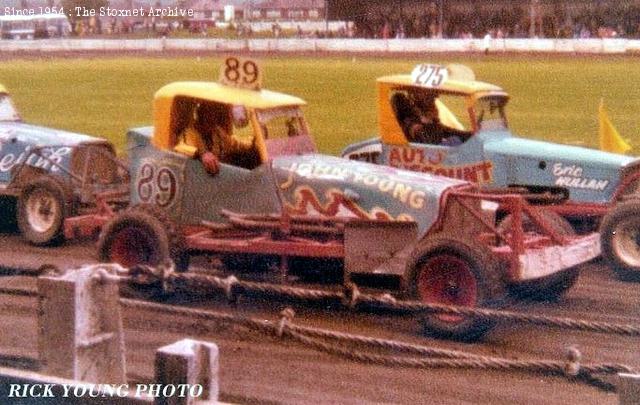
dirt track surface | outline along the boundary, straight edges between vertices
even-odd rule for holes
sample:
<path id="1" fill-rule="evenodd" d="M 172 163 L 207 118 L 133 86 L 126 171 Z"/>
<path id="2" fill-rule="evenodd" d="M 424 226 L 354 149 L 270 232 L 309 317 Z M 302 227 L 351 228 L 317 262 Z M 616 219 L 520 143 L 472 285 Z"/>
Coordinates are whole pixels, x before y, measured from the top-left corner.
<path id="1" fill-rule="evenodd" d="M 349 403 L 512 404 L 516 403 L 559 404 L 576 403 L 617 404 L 617 395 L 603 393 L 591 387 L 550 376 L 476 370 L 425 370 L 361 364 L 323 354 L 300 345 L 252 332 L 236 326 L 198 321 L 137 309 L 126 309 L 124 313 L 128 371 L 133 380 L 152 379 L 154 350 L 187 336 L 217 343 L 220 348 L 220 384 L 224 400 L 237 402 L 284 403 Z M 639 338 L 517 325 L 499 325 L 480 342 L 465 344 L 421 337 L 415 322 L 407 317 L 329 309 L 314 305 L 251 298 L 243 299 L 235 306 L 222 300 L 192 301 L 184 297 L 177 304 L 275 321 L 281 308 L 292 305 L 296 311 L 294 323 L 433 346 L 515 359 L 539 359 L 564 360 L 564 348 L 576 344 L 582 353 L 584 363 L 614 362 L 640 367 Z M 535 313 L 640 325 L 640 284 L 618 282 L 600 262 L 584 266 L 578 283 L 560 302 L 520 303 L 515 309 Z M 37 358 L 37 302 L 36 298 L 0 295 L 0 354 Z M 34 268 L 47 262 L 70 268 L 93 260 L 94 252 L 90 243 L 57 248 L 34 248 L 22 243 L 17 236 L 0 233 L 0 264 L 13 267 Z M 27 277 L 2 277 L 0 285 L 35 289 L 34 279 Z"/>

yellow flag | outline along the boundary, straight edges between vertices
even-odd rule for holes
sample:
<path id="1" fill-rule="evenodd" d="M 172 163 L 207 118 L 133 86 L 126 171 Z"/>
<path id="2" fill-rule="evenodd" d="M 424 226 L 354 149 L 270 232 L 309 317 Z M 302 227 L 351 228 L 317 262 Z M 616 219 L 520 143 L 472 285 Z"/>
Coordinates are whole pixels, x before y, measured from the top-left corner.
<path id="1" fill-rule="evenodd" d="M 622 138 L 616 129 L 612 124 L 606 112 L 603 100 L 601 100 L 599 108 L 599 135 L 600 149 L 604 151 L 623 154 L 630 150 L 631 146 Z"/>

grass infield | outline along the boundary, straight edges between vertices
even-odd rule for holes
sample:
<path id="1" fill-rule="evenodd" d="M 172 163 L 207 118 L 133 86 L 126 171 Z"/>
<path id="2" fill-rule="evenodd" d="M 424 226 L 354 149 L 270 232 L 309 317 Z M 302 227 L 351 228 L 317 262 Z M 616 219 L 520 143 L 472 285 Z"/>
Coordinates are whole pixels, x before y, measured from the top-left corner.
<path id="1" fill-rule="evenodd" d="M 511 129 L 517 134 L 527 137 L 565 143 L 597 147 L 597 112 L 600 99 L 604 100 L 614 126 L 634 146 L 633 155 L 640 147 L 638 112 L 640 108 L 640 73 L 638 57 L 626 56 L 481 55 L 463 56 L 425 55 L 425 57 L 301 57 L 287 56 L 262 58 L 265 88 L 296 95 L 307 100 L 306 114 L 320 151 L 335 155 L 346 145 L 375 135 L 377 131 L 375 79 L 382 75 L 409 72 L 416 63 L 464 63 L 474 69 L 478 79 L 502 86 L 512 97 L 508 111 Z M 0 81 L 12 94 L 19 110 L 27 122 L 109 138 L 122 152 L 126 128 L 151 125 L 151 105 L 154 92 L 166 83 L 181 80 L 217 80 L 221 57 L 180 56 L 168 58 L 111 56 L 103 58 L 83 58 L 17 59 L 0 61 Z"/>

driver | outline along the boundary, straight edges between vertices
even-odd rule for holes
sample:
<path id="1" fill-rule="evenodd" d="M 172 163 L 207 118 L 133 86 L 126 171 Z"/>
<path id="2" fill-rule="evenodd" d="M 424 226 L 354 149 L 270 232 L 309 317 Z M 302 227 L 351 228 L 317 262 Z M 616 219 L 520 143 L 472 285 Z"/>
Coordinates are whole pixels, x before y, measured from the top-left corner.
<path id="1" fill-rule="evenodd" d="M 436 103 L 436 94 L 428 92 L 420 92 L 412 95 L 412 101 L 404 93 L 397 93 L 392 98 L 392 104 L 397 117 L 409 141 L 409 142 L 452 146 L 462 144 L 469 136 L 468 132 L 455 129 L 442 124 L 440 120 L 438 109 Z"/>
<path id="2" fill-rule="evenodd" d="M 219 160 L 224 161 L 231 155 L 243 152 L 251 148 L 252 144 L 241 141 L 232 136 L 232 124 L 231 109 L 228 105 L 213 103 L 203 103 L 195 106 L 192 111 L 189 123 L 180 135 L 181 142 L 173 149 L 192 157 L 201 157 L 207 152 L 213 153 Z"/>

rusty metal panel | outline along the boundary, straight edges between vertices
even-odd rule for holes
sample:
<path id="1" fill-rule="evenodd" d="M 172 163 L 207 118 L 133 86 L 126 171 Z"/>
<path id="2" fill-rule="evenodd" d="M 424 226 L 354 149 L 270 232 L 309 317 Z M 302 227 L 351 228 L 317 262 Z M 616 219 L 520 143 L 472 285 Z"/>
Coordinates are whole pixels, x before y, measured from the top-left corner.
<path id="1" fill-rule="evenodd" d="M 344 237 L 345 251 L 345 280 L 349 280 L 350 273 L 369 274 L 393 274 L 400 275 L 404 273 L 407 260 L 417 240 L 418 226 L 416 222 L 402 221 L 351 221 L 346 224 Z"/>

